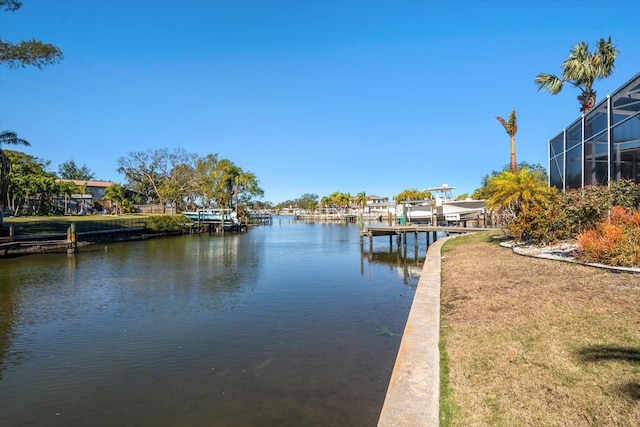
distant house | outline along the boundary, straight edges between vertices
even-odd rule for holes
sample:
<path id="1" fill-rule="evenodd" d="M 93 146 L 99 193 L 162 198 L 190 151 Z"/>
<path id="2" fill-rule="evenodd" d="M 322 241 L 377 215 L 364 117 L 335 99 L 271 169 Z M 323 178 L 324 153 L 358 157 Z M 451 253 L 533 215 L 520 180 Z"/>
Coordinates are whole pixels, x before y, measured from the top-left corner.
<path id="1" fill-rule="evenodd" d="M 374 195 L 369 195 L 371 196 L 367 196 L 367 202 L 365 208 L 365 213 L 380 214 L 395 213 L 396 205 L 394 201 L 389 201 L 387 197 L 382 197 Z"/>
<path id="2" fill-rule="evenodd" d="M 395 202 L 389 202 L 387 197 L 382 197 L 375 195 L 366 196 L 367 201 L 364 209 L 361 205 L 356 202 L 356 198 L 352 198 L 350 201 L 349 206 L 352 212 L 358 212 L 363 209 L 363 214 L 379 214 L 386 215 L 388 212 L 395 213 Z"/>
<path id="3" fill-rule="evenodd" d="M 68 201 L 67 209 L 68 211 L 77 213 L 84 212 L 95 207 L 96 202 L 103 207 L 103 203 L 100 203 L 105 193 L 105 189 L 116 184 L 116 183 L 109 181 L 76 180 L 62 179 L 58 179 L 57 182 L 70 182 L 75 184 L 84 190 L 82 194 L 78 193 L 71 195 Z"/>

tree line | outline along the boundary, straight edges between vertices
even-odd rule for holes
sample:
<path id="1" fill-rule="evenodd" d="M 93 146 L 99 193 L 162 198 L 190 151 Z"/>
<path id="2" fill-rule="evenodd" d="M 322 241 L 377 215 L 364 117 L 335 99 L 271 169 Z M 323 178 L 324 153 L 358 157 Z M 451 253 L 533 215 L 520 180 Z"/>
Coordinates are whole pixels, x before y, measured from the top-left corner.
<path id="1" fill-rule="evenodd" d="M 234 209 L 252 202 L 254 197 L 263 196 L 264 192 L 259 186 L 259 182 L 255 174 L 242 168 L 229 159 L 219 158 L 217 154 L 209 154 L 202 156 L 188 152 L 183 149 L 158 149 L 154 150 L 132 152 L 118 159 L 118 172 L 124 175 L 128 188 L 133 194 L 132 198 L 139 203 L 146 204 L 154 203 L 174 206 L 179 210 L 191 210 L 201 207 L 219 206 Z"/>
<path id="2" fill-rule="evenodd" d="M 198 155 L 189 153 L 182 149 L 158 149 L 154 150 L 132 152 L 118 159 L 118 172 L 124 175 L 126 183 L 108 186 L 102 199 L 114 202 L 119 212 L 131 211 L 134 204 L 157 204 L 174 207 L 179 211 L 192 210 L 197 208 L 218 206 L 233 209 L 255 202 L 254 198 L 264 194 L 254 173 L 245 170 L 228 159 L 219 159 L 217 154 Z M 78 166 L 72 159 L 59 166 L 58 174 L 47 171 L 50 162 L 18 151 L 2 150 L 2 143 L 21 143 L 28 146 L 28 141 L 21 140 L 13 141 L 6 138 L 0 141 L 2 165 L 0 177 L 0 207 L 18 214 L 53 214 L 66 213 L 65 200 L 69 200 L 72 194 L 85 194 L 86 186 L 63 180 L 91 181 L 95 176 L 86 165 Z M 15 134 L 10 134 L 10 138 L 17 138 Z"/>
<path id="3" fill-rule="evenodd" d="M 0 175 L 0 211 L 7 209 L 16 214 L 29 215 L 39 214 L 43 215 L 65 213 L 65 205 L 70 199 L 72 194 L 83 194 L 86 188 L 69 181 L 61 181 L 55 173 L 46 171 L 51 162 L 17 151 L 1 149 L 1 142 L 8 142 L 1 137 L 6 136 L 6 132 L 0 135 L 0 160 L 2 164 L 2 169 Z M 72 160 L 60 166 L 60 170 L 69 173 L 73 170 L 77 172 L 88 171 L 85 166 L 77 168 Z M 75 179 L 78 175 L 67 175 L 62 178 Z"/>

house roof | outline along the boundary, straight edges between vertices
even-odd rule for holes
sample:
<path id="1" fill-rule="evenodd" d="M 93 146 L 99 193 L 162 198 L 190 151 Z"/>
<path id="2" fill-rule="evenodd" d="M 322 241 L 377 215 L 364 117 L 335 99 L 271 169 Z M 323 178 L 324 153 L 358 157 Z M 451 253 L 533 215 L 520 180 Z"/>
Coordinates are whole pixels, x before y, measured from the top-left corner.
<path id="1" fill-rule="evenodd" d="M 106 188 L 116 184 L 116 183 L 109 181 L 103 181 L 81 180 L 59 179 L 57 179 L 57 181 L 62 182 L 71 182 L 79 186 L 81 186 L 85 185 L 88 187 Z"/>

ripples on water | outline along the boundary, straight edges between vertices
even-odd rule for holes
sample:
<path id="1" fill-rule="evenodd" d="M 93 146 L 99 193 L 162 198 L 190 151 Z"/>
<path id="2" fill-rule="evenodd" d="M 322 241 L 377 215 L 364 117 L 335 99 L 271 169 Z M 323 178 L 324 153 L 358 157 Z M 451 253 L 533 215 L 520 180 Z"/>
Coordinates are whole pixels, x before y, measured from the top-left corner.
<path id="1" fill-rule="evenodd" d="M 50 254 L 0 260 L 0 425 L 240 425 L 376 425 L 418 278 L 414 274 L 423 260 L 408 260 L 382 243 L 379 251 L 361 253 L 357 227 L 351 225 L 294 223 L 276 219 L 273 226 L 251 228 L 247 233 L 221 236 L 184 236 L 92 247 L 75 255 Z"/>

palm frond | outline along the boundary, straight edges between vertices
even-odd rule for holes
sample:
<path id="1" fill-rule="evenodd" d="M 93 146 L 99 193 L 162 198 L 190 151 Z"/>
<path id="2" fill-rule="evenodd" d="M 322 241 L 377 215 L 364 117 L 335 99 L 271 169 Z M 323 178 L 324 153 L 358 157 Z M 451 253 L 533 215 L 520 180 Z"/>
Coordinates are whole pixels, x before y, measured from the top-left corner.
<path id="1" fill-rule="evenodd" d="M 613 44 L 610 36 L 606 41 L 602 38 L 598 41 L 597 55 L 596 55 L 599 59 L 597 66 L 598 70 L 597 71 L 598 77 L 602 78 L 607 77 L 611 75 L 615 68 L 614 62 L 619 52 L 616 48 L 615 44 Z"/>
<path id="2" fill-rule="evenodd" d="M 538 86 L 538 90 L 546 90 L 553 95 L 557 94 L 562 90 L 563 86 L 564 80 L 556 76 L 551 74 L 542 73 L 535 77 L 534 81 Z"/>
<path id="3" fill-rule="evenodd" d="M 581 56 L 579 57 L 571 57 L 563 62 L 563 78 L 567 81 L 571 81 L 575 86 L 580 87 L 582 86 L 590 88 L 595 80 L 597 75 L 596 70 L 597 69 L 593 64 L 593 57 L 586 56 L 586 57 Z"/>
<path id="4" fill-rule="evenodd" d="M 4 131 L 0 133 L 0 147 L 2 144 L 13 145 L 21 145 L 30 146 L 30 143 L 27 141 L 18 137 L 16 133 L 11 131 Z"/>
<path id="5" fill-rule="evenodd" d="M 508 122 L 504 118 L 497 116 L 494 118 L 500 123 L 501 123 L 505 130 L 510 136 L 514 136 L 517 132 L 517 127 L 515 110 L 514 110 L 510 113 L 509 118 Z"/>
<path id="6" fill-rule="evenodd" d="M 508 125 L 509 127 L 508 132 L 510 136 L 514 136 L 517 132 L 517 126 L 516 111 L 517 110 L 513 109 L 509 116 Z"/>
<path id="7" fill-rule="evenodd" d="M 588 59 L 590 55 L 588 48 L 588 44 L 585 42 L 580 42 L 572 47 L 566 61 L 573 61 L 582 62 Z"/>

